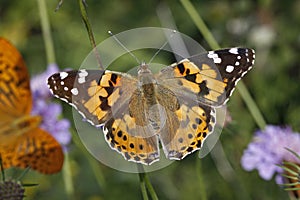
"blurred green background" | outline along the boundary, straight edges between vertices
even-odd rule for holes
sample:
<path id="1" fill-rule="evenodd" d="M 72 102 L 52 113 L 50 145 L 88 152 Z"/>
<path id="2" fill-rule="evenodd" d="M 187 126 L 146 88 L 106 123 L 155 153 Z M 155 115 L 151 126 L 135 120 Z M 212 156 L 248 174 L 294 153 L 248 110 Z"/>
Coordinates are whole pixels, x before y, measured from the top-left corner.
<path id="1" fill-rule="evenodd" d="M 289 125 L 296 131 L 300 131 L 300 12 L 300 0 L 276 1 L 268 0 L 202 1 L 191 1 L 208 26 L 221 47 L 245 46 L 256 50 L 256 62 L 254 67 L 244 79 L 246 85 L 265 118 L 268 124 Z M 273 181 L 264 181 L 258 175 L 257 171 L 247 172 L 241 168 L 240 161 L 243 151 L 251 140 L 254 132 L 258 128 L 238 92 L 236 90 L 228 103 L 228 108 L 232 121 L 224 128 L 220 138 L 221 145 L 197 164 L 197 153 L 192 155 L 161 170 L 149 173 L 150 179 L 160 199 L 201 199 L 202 192 L 199 185 L 203 182 L 208 199 L 288 199 L 288 194 Z M 180 2 L 171 0 L 159 1 L 135 1 L 131 0 L 115 1 L 94 0 L 87 1 L 89 18 L 92 25 L 97 44 L 109 37 L 108 30 L 118 33 L 129 29 L 143 27 L 160 27 L 161 23 L 157 15 L 157 8 L 164 3 L 171 11 L 178 30 L 196 40 L 208 50 L 211 49 Z M 70 147 L 69 157 L 70 171 L 75 189 L 73 199 L 101 200 L 106 199 L 142 199 L 138 175 L 123 173 L 107 167 L 95 160 L 81 147 L 72 143 Z M 15 44 L 22 54 L 32 75 L 40 73 L 46 69 L 47 63 L 37 1 L 0 0 L 0 35 L 8 39 Z M 56 61 L 60 68 L 78 68 L 91 49 L 86 29 L 81 19 L 79 8 L 77 1 L 65 1 L 60 9 L 55 12 L 58 1 L 48 0 L 47 4 L 56 56 Z M 38 183 L 39 186 L 28 189 L 26 194 L 28 199 L 68 199 L 62 172 L 53 176 L 40 175 L 35 172 L 30 172 L 25 179 L 27 183 Z M 64 104 L 64 116 L 72 120 L 71 109 Z M 132 59 L 126 63 L 122 66 L 132 66 Z M 170 64 L 176 60 L 166 60 Z M 224 150 L 224 155 L 220 154 Z"/>

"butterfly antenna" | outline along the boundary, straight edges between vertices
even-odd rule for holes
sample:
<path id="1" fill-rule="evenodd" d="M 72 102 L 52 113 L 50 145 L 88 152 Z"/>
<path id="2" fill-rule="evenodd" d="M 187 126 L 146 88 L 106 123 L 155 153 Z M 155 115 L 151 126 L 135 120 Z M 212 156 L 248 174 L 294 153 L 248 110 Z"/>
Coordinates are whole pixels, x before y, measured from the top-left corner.
<path id="1" fill-rule="evenodd" d="M 129 51 L 129 49 L 125 47 L 117 37 L 110 31 L 107 32 L 117 41 L 117 43 L 125 50 L 136 60 L 138 64 L 142 64 L 141 63 L 138 59 L 133 53 Z"/>
<path id="2" fill-rule="evenodd" d="M 152 57 L 148 63 L 149 65 L 153 60 L 163 48 L 167 45 L 169 41 L 166 41 L 156 52 Z M 173 29 L 172 35 L 171 33 L 170 38 L 178 31 L 174 30 Z"/>

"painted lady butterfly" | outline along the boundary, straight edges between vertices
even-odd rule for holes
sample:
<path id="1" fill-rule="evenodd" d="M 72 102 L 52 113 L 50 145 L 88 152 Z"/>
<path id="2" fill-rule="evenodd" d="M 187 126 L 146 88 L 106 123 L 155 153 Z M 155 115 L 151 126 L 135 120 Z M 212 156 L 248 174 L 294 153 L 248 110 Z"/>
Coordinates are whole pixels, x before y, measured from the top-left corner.
<path id="1" fill-rule="evenodd" d="M 52 75 L 48 80 L 48 85 L 52 93 L 57 97 L 75 107 L 82 116 L 94 126 L 103 128 L 106 140 L 111 148 L 122 154 L 126 160 L 149 165 L 159 159 L 159 145 L 160 143 L 167 158 L 175 160 L 182 159 L 189 154 L 200 149 L 207 136 L 213 132 L 216 119 L 215 108 L 224 104 L 232 93 L 237 83 L 251 68 L 254 63 L 254 50 L 245 48 L 229 48 L 200 54 L 163 68 L 158 74 L 153 74 L 146 63 L 142 63 L 139 68 L 137 77 L 124 73 L 105 70 L 85 70 L 62 72 Z"/>

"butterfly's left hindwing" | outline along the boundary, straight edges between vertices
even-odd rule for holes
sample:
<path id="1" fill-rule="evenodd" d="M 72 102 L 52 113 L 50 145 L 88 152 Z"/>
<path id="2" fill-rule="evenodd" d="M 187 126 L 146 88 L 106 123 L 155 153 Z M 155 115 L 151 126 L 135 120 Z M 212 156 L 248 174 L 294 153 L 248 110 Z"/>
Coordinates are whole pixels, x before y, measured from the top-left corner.
<path id="1" fill-rule="evenodd" d="M 175 109 L 171 109 L 165 108 L 165 115 L 166 117 L 164 126 L 162 126 L 159 136 L 165 154 L 167 158 L 174 160 L 178 160 L 182 159 L 191 153 L 201 148 L 205 140 L 213 131 L 216 120 L 215 109 L 206 105 L 200 104 L 196 101 L 189 98 L 177 97 L 179 107 Z M 168 101 L 165 97 L 166 89 L 165 87 L 165 91 L 158 94 L 158 96 L 164 98 L 167 103 Z M 175 105 L 174 102 L 169 102 L 171 108 L 171 105 Z"/>

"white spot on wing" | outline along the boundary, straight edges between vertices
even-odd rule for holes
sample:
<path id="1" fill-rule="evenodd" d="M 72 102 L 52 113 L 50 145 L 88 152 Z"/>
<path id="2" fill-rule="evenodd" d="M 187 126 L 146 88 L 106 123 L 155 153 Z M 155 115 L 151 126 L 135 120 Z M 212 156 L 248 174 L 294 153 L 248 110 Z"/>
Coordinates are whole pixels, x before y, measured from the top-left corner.
<path id="1" fill-rule="evenodd" d="M 68 76 L 68 73 L 66 72 L 61 72 L 60 74 L 60 78 L 63 80 L 64 79 Z"/>
<path id="2" fill-rule="evenodd" d="M 78 95 L 78 89 L 76 88 L 72 88 L 71 91 L 72 94 L 74 95 Z"/>
<path id="3" fill-rule="evenodd" d="M 78 79 L 78 83 L 83 84 L 81 83 L 85 83 L 85 77 L 81 77 L 79 78 Z"/>
<path id="4" fill-rule="evenodd" d="M 80 70 L 79 75 L 78 73 L 79 78 L 78 79 L 78 83 L 80 83 L 81 84 L 86 82 L 85 78 L 88 74 L 89 73 L 85 70 Z"/>
<path id="5" fill-rule="evenodd" d="M 89 73 L 85 70 L 80 70 L 79 75 L 78 73 L 79 77 L 86 77 L 88 74 Z"/>
<path id="6" fill-rule="evenodd" d="M 238 48 L 233 48 L 229 49 L 229 52 L 233 54 L 238 54 Z"/>
<path id="7" fill-rule="evenodd" d="M 227 65 L 226 67 L 226 71 L 227 73 L 231 73 L 234 69 L 234 66 L 230 65 Z"/>
<path id="8" fill-rule="evenodd" d="M 221 62 L 221 58 L 212 58 L 214 59 L 214 63 L 220 64 Z"/>
<path id="9" fill-rule="evenodd" d="M 217 54 L 213 51 L 209 51 L 207 56 L 210 58 L 211 58 L 215 61 L 213 62 L 218 64 L 222 62 L 221 58 L 219 58 L 218 54 Z"/>

